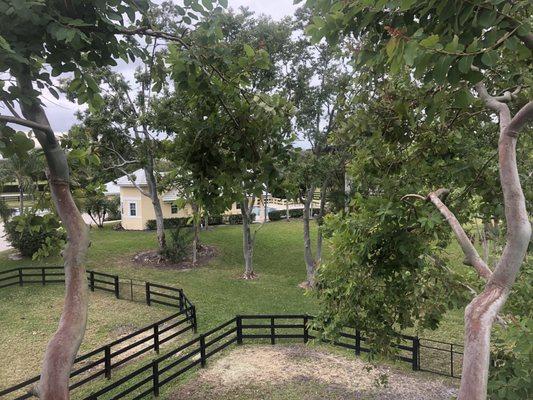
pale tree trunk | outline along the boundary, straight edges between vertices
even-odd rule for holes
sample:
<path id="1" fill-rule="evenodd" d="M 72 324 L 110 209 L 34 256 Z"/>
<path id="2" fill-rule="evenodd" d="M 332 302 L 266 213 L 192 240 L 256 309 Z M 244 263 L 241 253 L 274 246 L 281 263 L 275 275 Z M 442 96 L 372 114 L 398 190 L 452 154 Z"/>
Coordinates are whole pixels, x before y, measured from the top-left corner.
<path id="1" fill-rule="evenodd" d="M 310 210 L 314 192 L 314 187 L 312 187 L 307 190 L 307 194 L 304 200 L 303 222 L 304 244 L 304 258 L 306 266 L 306 281 L 300 284 L 301 287 L 305 287 L 310 288 L 314 287 L 315 281 L 315 273 L 316 265 L 315 260 L 313 256 L 310 231 Z"/>
<path id="2" fill-rule="evenodd" d="M 465 263 L 473 266 L 486 283 L 484 290 L 472 300 L 465 310 L 465 340 L 461 384 L 457 400 L 485 400 L 487 395 L 487 387 L 490 353 L 490 341 L 492 326 L 505 302 L 516 279 L 525 256 L 531 235 L 531 225 L 528 218 L 524 196 L 519 179 L 516 158 L 516 145 L 518 133 L 524 125 L 533 119 L 533 102 L 529 102 L 512 118 L 506 102 L 512 100 L 511 94 L 507 92 L 504 96 L 494 97 L 489 95 L 482 82 L 475 86 L 478 94 L 488 107 L 498 114 L 500 127 L 500 135 L 498 148 L 500 180 L 503 191 L 507 232 L 506 243 L 500 258 L 493 272 L 481 258 L 454 215 L 442 202 L 440 196 L 446 191 L 440 190 L 429 195 L 428 199 L 433 202 L 449 223 L 466 257 Z"/>
<path id="3" fill-rule="evenodd" d="M 24 190 L 22 186 L 22 179 L 18 177 L 17 176 L 17 181 L 19 188 L 19 204 L 20 214 L 22 214 L 24 209 Z"/>
<path id="4" fill-rule="evenodd" d="M 322 186 L 320 196 L 320 206 L 319 213 L 317 219 L 318 226 L 317 241 L 316 258 L 316 262 L 317 266 L 321 264 L 322 258 L 322 254 L 323 236 L 321 226 L 322 228 L 323 220 L 325 213 L 326 193 L 327 191 L 328 181 L 326 180 Z"/>
<path id="5" fill-rule="evenodd" d="M 157 190 L 157 185 L 154 172 L 153 165 L 153 160 L 150 156 L 150 163 L 142 169 L 144 170 L 148 186 L 148 190 L 154 211 L 156 224 L 156 233 L 158 242 L 159 250 L 164 250 L 166 242 L 165 239 L 164 222 L 164 218 L 162 209 L 159 197 Z"/>
<path id="6" fill-rule="evenodd" d="M 256 275 L 253 268 L 253 239 L 250 226 L 252 222 L 251 219 L 251 211 L 253 208 L 254 200 L 253 196 L 250 204 L 250 200 L 249 200 L 246 195 L 241 203 L 241 212 L 243 219 L 243 252 L 245 264 L 245 271 L 243 275 L 243 279 L 254 279 Z"/>
<path id="7" fill-rule="evenodd" d="M 192 249 L 193 253 L 192 256 L 192 260 L 193 266 L 197 264 L 198 257 L 199 237 L 200 222 L 199 207 L 193 203 L 191 207 L 193 212 L 193 238 Z"/>
<path id="8" fill-rule="evenodd" d="M 88 229 L 71 195 L 69 183 L 69 171 L 66 156 L 55 137 L 43 108 L 35 100 L 32 105 L 22 102 L 20 104 L 22 113 L 25 118 L 40 125 L 41 129 L 33 129 L 42 147 L 46 158 L 48 169 L 47 174 L 52 198 L 59 216 L 67 233 L 68 240 L 67 245 L 63 252 L 65 276 L 65 301 L 58 328 L 46 348 L 41 371 L 41 378 L 35 389 L 36 394 L 43 400 L 60 400 L 69 399 L 69 378 L 72 366 L 85 332 L 88 308 L 88 286 L 85 267 L 85 258 L 89 243 Z M 33 96 L 31 77 L 29 71 L 24 71 L 17 78 L 19 88 L 22 94 L 29 97 Z"/>

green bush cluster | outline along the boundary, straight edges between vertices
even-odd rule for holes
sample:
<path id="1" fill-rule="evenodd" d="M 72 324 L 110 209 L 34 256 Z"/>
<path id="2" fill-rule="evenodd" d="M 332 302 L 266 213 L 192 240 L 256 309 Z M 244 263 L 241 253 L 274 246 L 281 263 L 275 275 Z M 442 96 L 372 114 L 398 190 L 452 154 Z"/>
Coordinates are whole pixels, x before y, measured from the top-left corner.
<path id="1" fill-rule="evenodd" d="M 178 262 L 182 261 L 186 258 L 190 248 L 192 241 L 192 235 L 189 229 L 182 229 L 179 225 L 177 228 L 171 229 L 167 238 L 165 246 L 161 251 L 161 255 L 166 259 L 173 262 Z"/>
<path id="2" fill-rule="evenodd" d="M 275 211 L 270 211 L 268 214 L 269 220 L 273 221 L 277 221 L 281 219 L 286 217 L 286 210 L 273 210 Z M 303 216 L 303 209 L 290 209 L 289 212 L 289 217 L 292 218 L 302 218 Z M 312 214 L 313 216 L 317 216 L 320 211 L 317 207 L 312 209 Z"/>
<path id="3" fill-rule="evenodd" d="M 231 225 L 239 225 L 243 223 L 243 219 L 242 214 L 233 214 L 228 216 L 228 223 Z M 251 217 L 252 223 L 255 219 L 256 215 L 253 213 L 252 212 Z"/>
<path id="4" fill-rule="evenodd" d="M 208 218 L 208 224 L 211 225 L 219 225 L 224 224 L 224 217 L 221 215 L 209 215 Z"/>
<path id="5" fill-rule="evenodd" d="M 25 257 L 32 257 L 32 259 L 42 259 L 50 256 L 59 254 L 66 240 L 66 235 L 61 227 L 59 219 L 53 214 L 37 215 L 35 211 L 27 211 L 22 214 L 14 217 L 5 223 L 6 236 L 11 245 L 21 253 Z"/>
<path id="6" fill-rule="evenodd" d="M 164 229 L 175 229 L 179 227 L 190 226 L 193 224 L 189 217 L 175 217 L 171 218 L 164 218 Z M 147 221 L 146 225 L 146 229 L 151 230 L 156 230 L 156 221 L 152 219 Z"/>

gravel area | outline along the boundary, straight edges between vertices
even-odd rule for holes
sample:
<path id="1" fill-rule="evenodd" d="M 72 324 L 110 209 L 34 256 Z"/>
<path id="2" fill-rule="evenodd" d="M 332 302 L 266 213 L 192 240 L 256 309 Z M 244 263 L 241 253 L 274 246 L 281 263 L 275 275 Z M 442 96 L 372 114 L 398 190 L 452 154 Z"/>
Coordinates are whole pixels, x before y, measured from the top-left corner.
<path id="1" fill-rule="evenodd" d="M 375 366 L 358 358 L 352 358 L 330 352 L 325 347 L 312 347 L 301 345 L 262 345 L 260 346 L 244 346 L 231 351 L 224 357 L 208 363 L 208 367 L 198 373 L 168 398 L 195 400 L 210 398 L 217 399 L 295 399 L 316 400 L 320 399 L 351 400 L 357 399 L 404 400 L 448 400 L 457 394 L 456 382 L 434 375 L 406 371 L 397 367 L 384 365 Z"/>

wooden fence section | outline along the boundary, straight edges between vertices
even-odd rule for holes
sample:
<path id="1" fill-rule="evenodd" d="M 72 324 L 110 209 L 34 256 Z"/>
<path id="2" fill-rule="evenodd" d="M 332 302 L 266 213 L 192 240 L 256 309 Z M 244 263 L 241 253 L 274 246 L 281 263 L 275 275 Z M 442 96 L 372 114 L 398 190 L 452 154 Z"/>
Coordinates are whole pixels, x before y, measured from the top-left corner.
<path id="1" fill-rule="evenodd" d="M 112 370 L 146 353 L 153 351 L 159 354 L 160 346 L 189 331 L 196 332 L 197 328 L 196 310 L 194 305 L 184 294 L 182 289 L 147 282 L 142 286 L 147 288 L 146 299 L 152 296 L 168 296 L 169 301 L 147 301 L 148 306 L 153 302 L 170 308 L 177 311 L 167 317 L 76 358 L 71 376 L 71 390 L 86 384 L 102 376 L 111 379 L 112 375 Z M 64 276 L 63 267 L 51 266 L 49 267 L 26 267 L 0 272 L 0 288 L 17 285 L 36 284 L 64 283 Z M 120 298 L 120 280 L 119 276 L 92 271 L 87 271 L 88 284 L 91 291 L 100 290 L 114 294 L 116 298 Z M 33 397 L 29 392 L 33 385 L 40 379 L 39 375 L 11 387 L 0 391 L 0 398 L 7 396 L 16 400 Z M 159 292 L 153 292 L 151 288 L 158 288 Z"/>
<path id="2" fill-rule="evenodd" d="M 162 387 L 186 372 L 196 367 L 205 367 L 208 359 L 215 354 L 233 344 L 242 344 L 246 342 L 268 341 L 273 345 L 282 341 L 288 341 L 301 340 L 305 343 L 319 337 L 318 332 L 311 329 L 309 322 L 314 318 L 307 315 L 240 315 L 195 338 L 132 372 L 113 383 L 89 395 L 83 400 L 122 399 L 140 399 L 152 396 L 158 396 Z M 398 343 L 394 345 L 398 351 L 397 358 L 401 361 L 409 363 L 414 370 L 420 370 L 420 351 L 421 347 L 419 338 L 405 335 L 399 335 Z M 338 340 L 334 341 L 325 341 L 334 345 L 354 350 L 355 354 L 371 351 L 364 344 L 368 339 L 352 328 L 353 333 L 342 332 Z"/>

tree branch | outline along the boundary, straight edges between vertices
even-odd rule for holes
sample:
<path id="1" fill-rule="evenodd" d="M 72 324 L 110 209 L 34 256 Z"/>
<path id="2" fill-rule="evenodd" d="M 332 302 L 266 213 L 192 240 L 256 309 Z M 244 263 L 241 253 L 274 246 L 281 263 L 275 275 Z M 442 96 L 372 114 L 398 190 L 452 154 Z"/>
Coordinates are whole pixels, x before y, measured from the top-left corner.
<path id="1" fill-rule="evenodd" d="M 503 134 L 511 136 L 516 137 L 523 126 L 533 119 L 533 101 L 530 101 L 519 110 L 511 120 L 509 124 Z"/>
<path id="2" fill-rule="evenodd" d="M 438 189 L 438 190 L 429 194 L 427 200 L 433 203 L 439 211 L 446 219 L 453 231 L 465 255 L 465 259 L 464 263 L 474 267 L 478 273 L 479 276 L 487 280 L 491 277 L 492 272 L 485 262 L 482 259 L 466 234 L 460 223 L 455 216 L 442 201 L 441 197 L 446 195 L 450 192 L 446 189 Z"/>
<path id="3" fill-rule="evenodd" d="M 54 135 L 54 133 L 50 126 L 38 123 L 33 121 L 18 117 L 12 116 L 0 115 L 0 122 L 12 123 L 27 127 L 34 129 L 40 130 L 48 135 Z"/>

